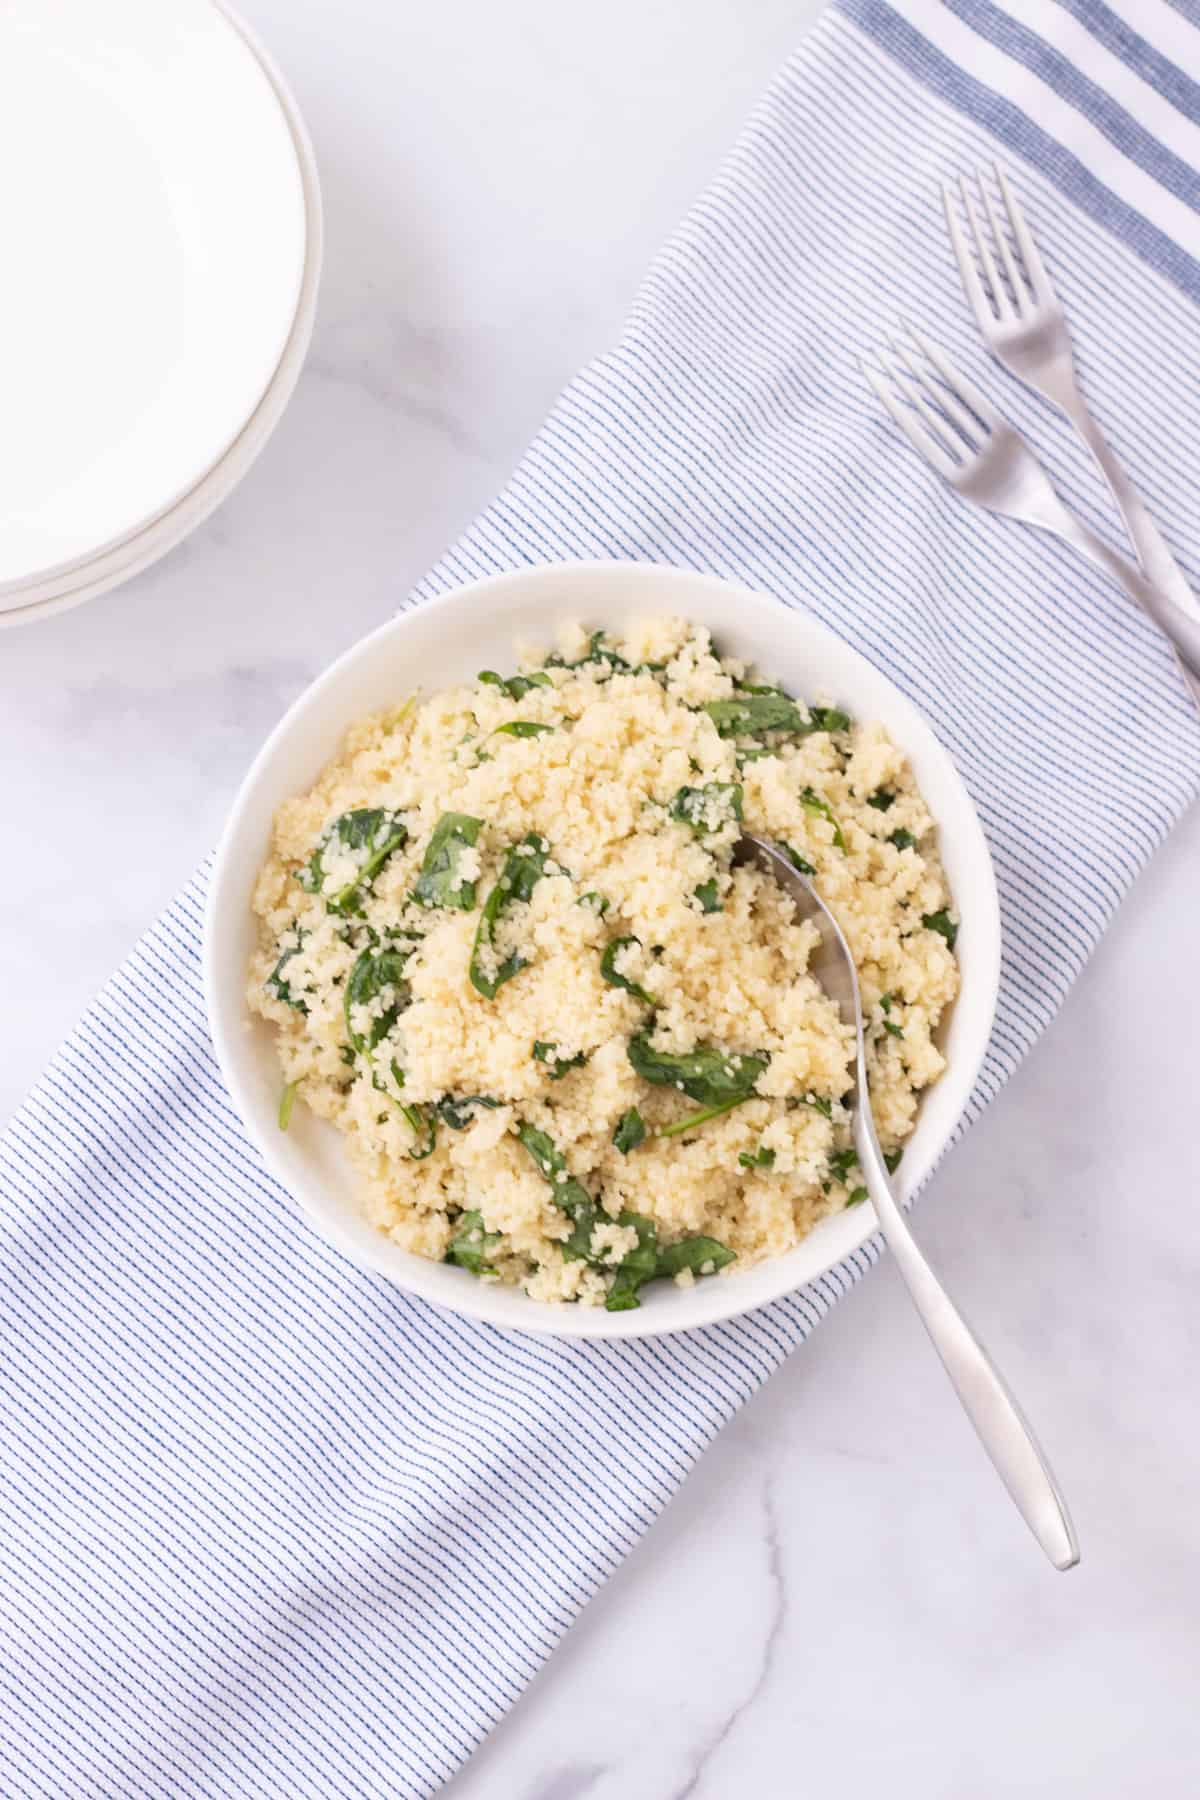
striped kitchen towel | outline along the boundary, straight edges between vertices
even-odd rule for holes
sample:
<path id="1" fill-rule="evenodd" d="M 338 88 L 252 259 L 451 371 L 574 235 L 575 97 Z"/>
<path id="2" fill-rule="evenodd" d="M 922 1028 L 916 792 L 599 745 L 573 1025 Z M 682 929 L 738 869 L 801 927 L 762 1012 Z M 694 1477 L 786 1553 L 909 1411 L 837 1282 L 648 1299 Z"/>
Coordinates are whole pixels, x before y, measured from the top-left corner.
<path id="1" fill-rule="evenodd" d="M 648 1525 L 710 1438 L 870 1264 L 863 1253 L 804 1291 L 739 1322 L 653 1343 L 539 1342 L 443 1315 L 352 1266 L 315 1237 L 244 1139 L 213 1063 L 198 980 L 203 873 L 161 919 L 81 1023 L 1 1142 L 2 1211 L 0 1792 L 27 1797 L 428 1796 L 514 1701 L 585 1601 Z M 940 725 L 981 810 L 998 868 L 1008 943 L 998 1019 L 972 1113 L 996 1092 L 1052 1015 L 1131 881 L 1197 790 L 1200 726 L 1169 651 L 1121 593 L 1050 541 L 971 510 L 935 482 L 879 414 L 854 365 L 901 317 L 918 317 L 1035 437 L 1068 500 L 1104 530 L 1113 522 L 1093 473 L 1062 422 L 984 359 L 962 302 L 938 207 L 941 179 L 997 157 L 1013 171 L 1076 330 L 1086 391 L 1192 578 L 1200 580 L 1200 84 L 1200 22 L 1184 0 L 843 0 L 783 70 L 716 179 L 654 264 L 619 343 L 571 385 L 506 490 L 415 596 L 521 563 L 594 556 L 653 559 L 732 576 L 810 611 L 876 661 Z"/>

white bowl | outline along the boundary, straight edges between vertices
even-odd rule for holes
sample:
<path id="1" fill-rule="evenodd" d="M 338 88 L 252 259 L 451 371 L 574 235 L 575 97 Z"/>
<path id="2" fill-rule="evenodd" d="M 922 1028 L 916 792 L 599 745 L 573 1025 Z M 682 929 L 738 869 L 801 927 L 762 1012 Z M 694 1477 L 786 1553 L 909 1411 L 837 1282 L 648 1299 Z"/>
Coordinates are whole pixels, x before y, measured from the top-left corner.
<path id="1" fill-rule="evenodd" d="M 923 718 L 884 676 L 827 629 L 774 599 L 715 578 L 669 568 L 623 563 L 580 563 L 537 567 L 471 584 L 402 614 L 349 650 L 293 705 L 260 752 L 242 785 L 218 851 L 208 903 L 205 962 L 208 1008 L 214 1043 L 231 1095 L 268 1167 L 295 1196 L 314 1227 L 359 1263 L 438 1305 L 504 1326 L 576 1338 L 631 1338 L 699 1326 L 756 1308 L 809 1282 L 864 1244 L 876 1229 L 874 1210 L 865 1204 L 828 1218 L 786 1256 L 682 1289 L 664 1282 L 647 1287 L 639 1310 L 620 1313 L 535 1302 L 516 1289 L 479 1283 L 470 1273 L 405 1252 L 368 1224 L 359 1209 L 353 1176 L 336 1131 L 298 1106 L 286 1135 L 276 1125 L 281 1076 L 270 1029 L 248 1014 L 244 996 L 247 964 L 256 938 L 250 898 L 279 804 L 311 787 L 353 721 L 419 689 L 427 693 L 472 678 L 480 668 L 511 666 L 516 639 L 548 641 L 563 621 L 617 628 L 638 616 L 677 614 L 709 627 L 720 649 L 751 660 L 803 697 L 819 689 L 861 719 L 880 720 L 907 755 L 938 828 L 941 851 L 961 923 L 957 944 L 962 988 L 943 1031 L 947 1072 L 926 1096 L 896 1180 L 902 1199 L 922 1183 L 947 1144 L 972 1090 L 991 1031 L 1001 961 L 999 907 L 988 847 L 971 800 L 948 754 Z"/>

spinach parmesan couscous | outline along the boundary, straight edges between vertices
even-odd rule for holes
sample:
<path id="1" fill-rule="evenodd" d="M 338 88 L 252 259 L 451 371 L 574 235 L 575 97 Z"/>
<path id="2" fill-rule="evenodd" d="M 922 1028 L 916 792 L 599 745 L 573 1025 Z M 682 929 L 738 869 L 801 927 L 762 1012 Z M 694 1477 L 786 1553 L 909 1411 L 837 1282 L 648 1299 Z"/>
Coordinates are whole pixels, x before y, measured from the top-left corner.
<path id="1" fill-rule="evenodd" d="M 768 874 L 731 860 L 742 827 L 776 843 L 813 881 L 838 918 L 858 964 L 868 1025 L 871 1092 L 879 1137 L 893 1167 L 914 1124 L 919 1094 L 944 1068 L 933 1034 L 957 987 L 956 917 L 937 854 L 934 827 L 902 754 L 878 725 L 853 721 L 834 705 L 801 702 L 715 651 L 705 630 L 660 617 L 612 635 L 572 627 L 551 653 L 527 651 L 516 675 L 483 670 L 474 681 L 359 722 L 311 792 L 282 806 L 254 897 L 261 935 L 249 975 L 249 1005 L 275 1028 L 285 1081 L 281 1125 L 300 1103 L 344 1133 L 369 1219 L 406 1250 L 456 1264 L 480 1279 L 517 1284 L 536 1300 L 632 1308 L 651 1279 L 688 1283 L 788 1251 L 824 1216 L 864 1199 L 850 1134 L 852 1036 L 807 969 L 817 932 Z"/>

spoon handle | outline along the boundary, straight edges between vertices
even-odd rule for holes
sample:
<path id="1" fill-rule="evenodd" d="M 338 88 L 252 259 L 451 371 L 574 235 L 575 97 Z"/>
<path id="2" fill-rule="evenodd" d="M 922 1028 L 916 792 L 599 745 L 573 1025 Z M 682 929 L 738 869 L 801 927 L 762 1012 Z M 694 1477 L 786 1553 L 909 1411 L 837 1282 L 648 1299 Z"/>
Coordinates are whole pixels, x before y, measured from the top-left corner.
<path id="1" fill-rule="evenodd" d="M 1064 1571 L 1079 1562 L 1079 1548 L 1067 1508 L 1046 1458 L 1005 1381 L 949 1297 L 914 1238 L 895 1199 L 867 1110 L 855 1109 L 855 1135 L 860 1165 L 882 1230 L 920 1316 L 968 1416 L 1021 1515 L 1056 1568 Z"/>

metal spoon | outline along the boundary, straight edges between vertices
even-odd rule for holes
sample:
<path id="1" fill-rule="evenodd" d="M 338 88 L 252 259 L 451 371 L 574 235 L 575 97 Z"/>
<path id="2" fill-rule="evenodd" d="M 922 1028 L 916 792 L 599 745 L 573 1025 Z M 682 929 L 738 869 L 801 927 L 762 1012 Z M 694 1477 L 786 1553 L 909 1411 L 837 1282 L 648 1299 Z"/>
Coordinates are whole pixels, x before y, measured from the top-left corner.
<path id="1" fill-rule="evenodd" d="M 1065 1503 L 1032 1431 L 992 1361 L 956 1309 L 917 1244 L 893 1194 L 873 1122 L 866 1076 L 865 1042 L 860 992 L 855 964 L 839 926 L 808 880 L 768 843 L 745 834 L 734 851 L 736 862 L 751 862 L 776 879 L 794 899 L 797 920 L 812 919 L 820 930 L 820 943 L 809 970 L 855 1031 L 857 1103 L 853 1114 L 853 1132 L 859 1165 L 881 1229 L 921 1318 L 966 1411 L 1019 1511 L 1055 1567 L 1066 1571 L 1079 1561 L 1079 1547 Z"/>

